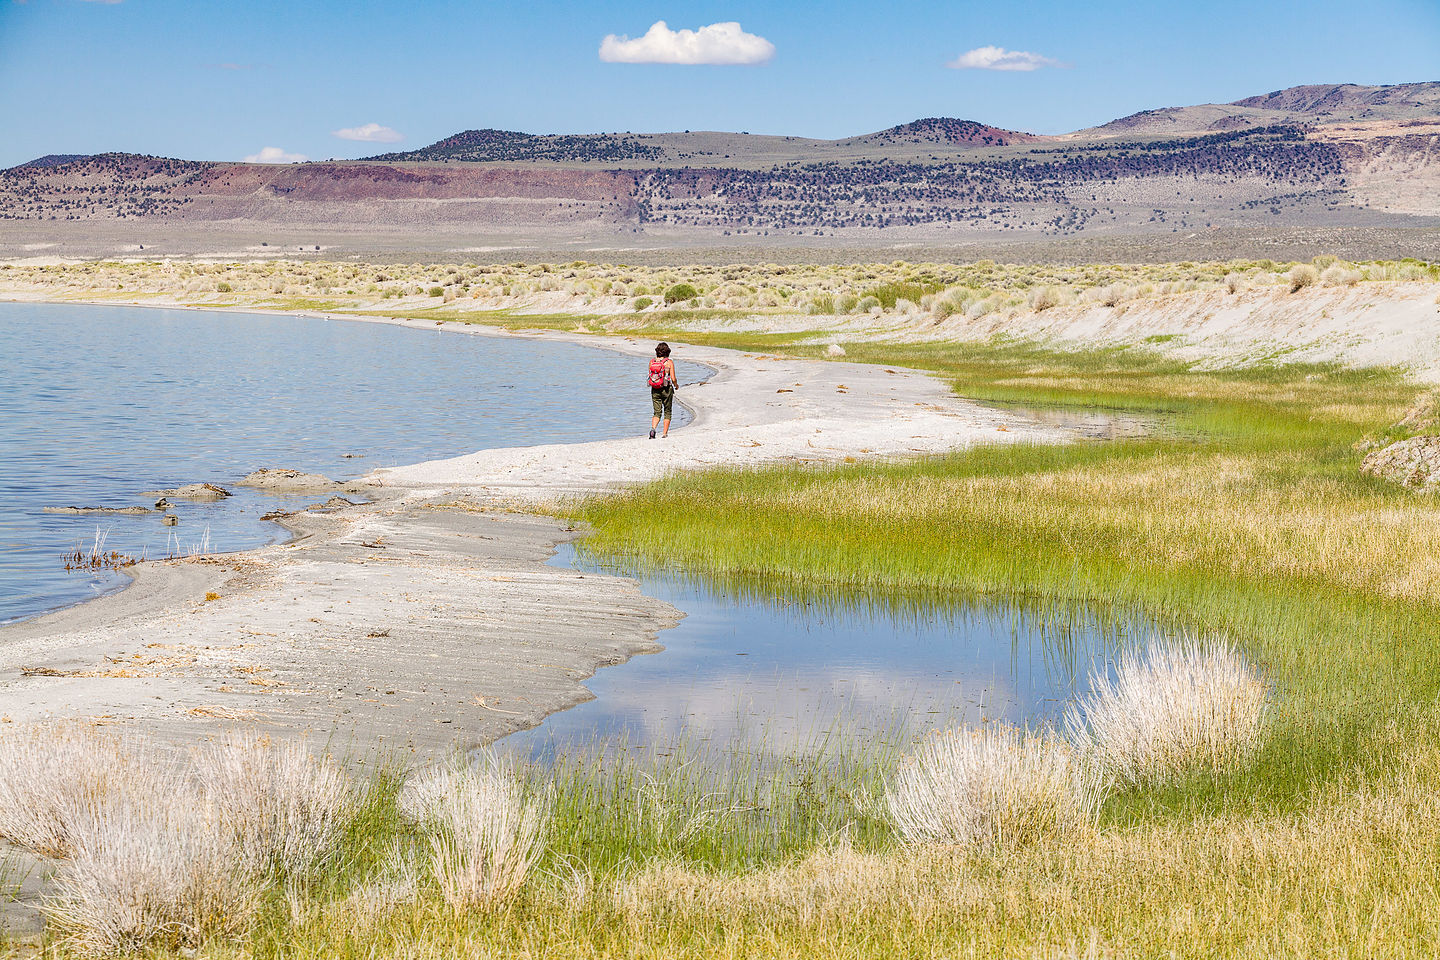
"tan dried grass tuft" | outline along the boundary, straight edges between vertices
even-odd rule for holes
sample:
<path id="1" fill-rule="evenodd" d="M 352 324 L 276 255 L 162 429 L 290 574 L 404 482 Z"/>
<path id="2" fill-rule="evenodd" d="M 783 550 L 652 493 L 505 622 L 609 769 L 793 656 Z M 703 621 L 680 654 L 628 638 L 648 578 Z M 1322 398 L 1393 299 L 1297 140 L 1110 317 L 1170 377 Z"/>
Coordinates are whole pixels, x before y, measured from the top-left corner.
<path id="1" fill-rule="evenodd" d="M 471 762 L 457 757 L 408 781 L 399 798 L 402 811 L 425 828 L 430 848 L 430 867 L 446 901 L 456 909 L 489 907 L 503 902 L 519 891 L 544 849 L 543 827 L 546 818 L 542 802 L 525 796 L 525 786 L 490 754 Z"/>
<path id="2" fill-rule="evenodd" d="M 57 894 L 47 907 L 48 920 L 62 943 L 85 954 L 112 955 L 160 947 L 192 947 L 212 939 L 238 937 L 253 920 L 262 889 L 261 877 L 244 863 L 241 850 L 204 794 L 177 775 L 153 772 L 99 798 L 75 815 L 72 857 L 56 878 Z"/>
<path id="3" fill-rule="evenodd" d="M 1006 726 L 989 726 L 977 729 L 947 732 L 927 738 L 904 763 L 887 789 L 885 799 L 890 818 L 905 841 L 913 843 L 931 842 L 961 846 L 1014 847 L 1042 838 L 1091 829 L 1102 797 L 1099 781 L 1078 759 L 1068 743 L 1049 733 L 1037 733 Z"/>
<path id="4" fill-rule="evenodd" d="M 116 785 L 138 774 L 136 759 L 128 743 L 121 738 L 76 724 L 6 726 L 0 734 L 0 836 L 19 846 L 50 857 L 67 857 L 73 849 L 74 818 L 108 794 Z"/>
<path id="5" fill-rule="evenodd" d="M 1220 640 L 1179 640 L 1153 640 L 1142 655 L 1130 650 L 1121 656 L 1115 677 L 1093 676 L 1091 693 L 1067 711 L 1065 722 L 1074 742 L 1109 781 L 1140 785 L 1170 781 L 1204 771 L 1224 771 L 1238 768 L 1250 758 L 1261 742 L 1268 710 L 1269 689 L 1238 652 Z"/>
<path id="6" fill-rule="evenodd" d="M 303 872 L 332 853 L 354 803 L 353 789 L 346 775 L 328 756 L 316 757 L 299 741 L 276 741 L 252 734 L 236 733 L 196 749 L 192 761 L 194 774 L 208 801 L 214 806 L 220 825 L 232 835 L 246 864 L 259 872 L 274 868 L 290 873 Z"/>

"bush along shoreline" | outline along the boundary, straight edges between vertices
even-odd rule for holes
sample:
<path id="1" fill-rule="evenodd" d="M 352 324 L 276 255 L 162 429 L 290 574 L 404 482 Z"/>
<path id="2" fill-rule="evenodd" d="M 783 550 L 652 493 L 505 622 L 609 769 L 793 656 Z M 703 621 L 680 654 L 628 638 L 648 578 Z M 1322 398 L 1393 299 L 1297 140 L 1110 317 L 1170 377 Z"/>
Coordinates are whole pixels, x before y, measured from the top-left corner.
<path id="1" fill-rule="evenodd" d="M 706 865 L 733 879 L 833 853 L 837 836 L 844 850 L 903 861 L 921 849 L 938 858 L 1000 855 L 1096 835 L 1098 810 L 1110 785 L 1124 777 L 1148 783 L 1244 763 L 1254 752 L 1266 688 L 1225 644 L 1156 642 L 1123 662 L 1114 684 L 1095 678 L 1095 693 L 1068 725 L 1071 735 L 990 725 L 927 735 L 907 757 L 816 752 L 770 765 L 701 755 L 693 745 L 626 761 L 576 755 L 544 765 L 501 760 L 488 751 L 458 755 L 405 775 L 392 766 L 362 779 L 306 744 L 238 732 L 193 749 L 183 763 L 160 763 L 136 741 L 85 725 L 20 726 L 0 731 L 0 837 L 59 862 L 55 892 L 45 906 L 48 943 L 61 953 L 95 957 L 204 950 L 260 952 L 293 938 L 319 946 L 344 929 L 377 927 L 391 936 L 418 922 L 467 936 L 515 915 L 565 911 L 570 897 L 627 897 L 630 884 L 650 870 Z M 796 763 L 811 764 L 808 777 L 794 781 Z"/>

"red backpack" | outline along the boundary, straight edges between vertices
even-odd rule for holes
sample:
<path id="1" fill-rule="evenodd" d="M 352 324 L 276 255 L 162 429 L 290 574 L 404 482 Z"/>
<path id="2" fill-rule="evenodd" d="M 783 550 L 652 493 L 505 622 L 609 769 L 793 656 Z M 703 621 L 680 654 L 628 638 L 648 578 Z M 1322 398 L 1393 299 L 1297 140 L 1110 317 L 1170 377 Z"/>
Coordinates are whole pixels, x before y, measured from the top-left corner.
<path id="1" fill-rule="evenodd" d="M 650 360 L 648 379 L 649 386 L 653 389 L 662 389 L 668 385 L 668 378 L 665 359 L 660 358 Z"/>

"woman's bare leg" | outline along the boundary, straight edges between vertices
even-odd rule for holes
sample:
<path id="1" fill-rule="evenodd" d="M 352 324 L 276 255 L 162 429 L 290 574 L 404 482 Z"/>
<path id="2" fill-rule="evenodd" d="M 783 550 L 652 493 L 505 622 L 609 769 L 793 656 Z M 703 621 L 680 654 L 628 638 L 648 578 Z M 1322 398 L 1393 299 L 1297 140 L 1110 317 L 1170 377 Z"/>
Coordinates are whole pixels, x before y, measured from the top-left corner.
<path id="1" fill-rule="evenodd" d="M 664 419 L 664 426 L 663 430 L 661 434 L 661 438 L 668 436 L 668 430 L 670 429 L 671 419 Z"/>

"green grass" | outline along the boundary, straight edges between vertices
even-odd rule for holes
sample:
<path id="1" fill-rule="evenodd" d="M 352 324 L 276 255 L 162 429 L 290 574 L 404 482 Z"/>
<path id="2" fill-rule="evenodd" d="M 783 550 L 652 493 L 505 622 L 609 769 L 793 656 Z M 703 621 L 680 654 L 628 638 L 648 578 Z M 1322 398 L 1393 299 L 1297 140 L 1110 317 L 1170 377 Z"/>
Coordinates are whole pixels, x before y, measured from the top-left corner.
<path id="1" fill-rule="evenodd" d="M 1417 390 L 1395 371 L 1295 365 L 1207 372 L 1131 348 L 1063 352 L 1021 343 L 996 342 L 985 346 L 847 344 L 847 360 L 932 369 L 967 397 L 1039 407 L 1069 407 L 1163 418 L 1160 435 L 1140 441 L 994 447 L 906 463 L 834 467 L 784 466 L 674 476 L 629 492 L 579 504 L 570 516 L 594 527 L 585 549 L 636 565 L 665 564 L 778 595 L 826 593 L 1004 599 L 1106 608 L 1234 638 L 1272 675 L 1280 695 L 1275 738 L 1255 768 L 1224 782 L 1207 780 L 1165 795 L 1114 799 L 1106 813 L 1113 819 L 1279 808 L 1303 811 L 1318 784 L 1385 769 L 1394 757 L 1393 725 L 1440 695 L 1440 660 L 1431 653 L 1440 631 L 1440 581 L 1430 560 L 1440 542 L 1440 504 L 1359 475 L 1354 443 L 1367 435 L 1392 435 L 1391 425 Z M 652 536 L 656 517 L 663 517 L 664 538 Z"/>

